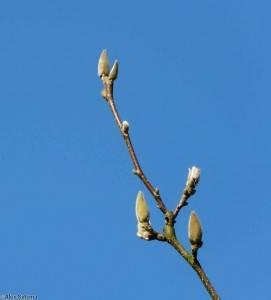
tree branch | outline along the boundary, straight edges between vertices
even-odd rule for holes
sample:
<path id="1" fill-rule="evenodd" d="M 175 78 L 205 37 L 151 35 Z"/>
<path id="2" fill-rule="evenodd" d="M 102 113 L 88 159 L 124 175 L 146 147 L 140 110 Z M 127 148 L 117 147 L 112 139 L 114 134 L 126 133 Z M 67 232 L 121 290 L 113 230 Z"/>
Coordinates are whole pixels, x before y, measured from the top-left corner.
<path id="1" fill-rule="evenodd" d="M 197 249 L 202 246 L 201 235 L 201 228 L 195 228 L 199 233 L 196 240 L 194 240 L 194 234 L 190 240 L 192 247 L 196 245 L 196 250 L 190 254 L 183 246 L 176 237 L 174 225 L 179 212 L 186 205 L 189 198 L 191 196 L 195 193 L 195 189 L 200 177 L 200 169 L 196 167 L 192 167 L 189 171 L 185 188 L 178 204 L 173 212 L 167 209 L 161 197 L 158 189 L 154 188 L 150 181 L 146 177 L 140 165 L 132 143 L 129 131 L 129 125 L 127 121 L 122 121 L 115 104 L 113 93 L 114 81 L 117 77 L 118 73 L 118 64 L 116 60 L 110 72 L 109 71 L 109 63 L 106 51 L 104 50 L 100 57 L 98 67 L 98 74 L 102 81 L 104 86 L 102 91 L 102 95 L 108 104 L 127 146 L 134 168 L 134 172 L 139 178 L 150 192 L 156 201 L 158 208 L 162 211 L 165 216 L 164 234 L 155 231 L 152 227 L 149 221 L 149 215 L 147 211 L 141 211 L 142 215 L 147 215 L 147 219 L 140 219 L 140 215 L 138 216 L 138 236 L 145 240 L 156 240 L 166 242 L 172 246 L 187 262 L 195 271 L 206 289 L 210 295 L 212 299 L 216 300 L 220 299 L 215 289 L 208 278 L 197 258 Z M 192 242 L 197 242 L 193 246 Z M 145 210 L 147 206 L 143 205 Z M 201 226 L 197 220 L 198 226 Z"/>
<path id="2" fill-rule="evenodd" d="M 125 124 L 121 119 L 120 115 L 117 110 L 114 99 L 113 93 L 114 81 L 110 79 L 106 76 L 102 76 L 101 79 L 105 88 L 102 92 L 102 96 L 104 97 L 108 104 L 116 122 L 124 139 L 128 149 L 132 162 L 134 166 L 134 174 L 136 174 L 146 187 L 152 195 L 156 202 L 159 209 L 165 214 L 168 211 L 162 199 L 158 189 L 153 187 L 153 186 L 144 173 L 140 165 L 132 143 L 131 138 L 129 132 L 129 125 L 125 128 L 123 125 Z"/>
<path id="3" fill-rule="evenodd" d="M 167 239 L 167 242 L 174 247 L 174 248 L 189 264 L 195 271 L 206 289 L 211 297 L 211 298 L 215 300 L 219 300 L 220 298 L 215 289 L 211 283 L 202 267 L 197 259 L 188 252 L 185 249 L 176 238 L 170 238 L 172 239 Z"/>

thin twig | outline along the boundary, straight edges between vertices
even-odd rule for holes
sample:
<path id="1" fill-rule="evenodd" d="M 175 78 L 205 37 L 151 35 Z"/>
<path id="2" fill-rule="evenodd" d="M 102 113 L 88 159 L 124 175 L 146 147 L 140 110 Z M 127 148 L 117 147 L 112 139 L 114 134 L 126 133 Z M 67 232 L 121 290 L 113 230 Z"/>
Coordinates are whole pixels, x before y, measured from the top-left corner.
<path id="1" fill-rule="evenodd" d="M 103 97 L 104 97 L 108 104 L 116 122 L 124 139 L 128 149 L 132 162 L 134 166 L 134 172 L 140 179 L 153 196 L 156 202 L 159 209 L 165 214 L 168 211 L 162 199 L 158 189 L 153 187 L 151 183 L 147 178 L 144 173 L 140 165 L 132 143 L 129 132 L 124 132 L 122 125 L 122 121 L 115 104 L 113 93 L 113 81 L 106 76 L 102 76 L 102 81 L 104 85 L 104 89 L 102 92 Z"/>
<path id="2" fill-rule="evenodd" d="M 179 202 L 174 211 L 173 216 L 174 214 L 174 219 L 176 219 L 180 210 L 184 207 L 188 205 L 188 203 L 187 202 L 190 197 L 191 195 L 192 197 L 193 191 L 191 194 L 191 192 L 189 193 L 186 188 L 185 188 L 182 194 Z"/>
<path id="3" fill-rule="evenodd" d="M 178 253 L 180 253 L 182 257 L 186 260 L 195 271 L 199 277 L 208 292 L 212 299 L 217 300 L 221 299 L 220 298 L 218 294 L 208 278 L 205 272 L 197 259 L 191 255 L 185 249 L 176 238 L 171 238 L 167 240 L 169 244 L 170 244 L 176 249 Z"/>

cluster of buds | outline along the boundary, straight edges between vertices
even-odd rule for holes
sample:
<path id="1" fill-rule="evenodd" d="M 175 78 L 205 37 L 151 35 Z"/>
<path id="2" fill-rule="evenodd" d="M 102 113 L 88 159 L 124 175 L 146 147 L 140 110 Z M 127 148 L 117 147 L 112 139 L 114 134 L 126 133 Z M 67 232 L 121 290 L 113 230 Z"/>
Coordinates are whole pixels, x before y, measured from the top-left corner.
<path id="1" fill-rule="evenodd" d="M 188 227 L 188 237 L 191 244 L 191 247 L 192 253 L 194 257 L 197 257 L 197 253 L 198 249 L 202 246 L 203 242 L 202 241 L 202 227 L 199 219 L 194 211 L 192 211 L 190 215 Z"/>
<path id="2" fill-rule="evenodd" d="M 100 55 L 100 57 L 98 63 L 98 75 L 101 79 L 102 78 L 105 76 L 109 77 L 107 78 L 113 81 L 117 79 L 118 73 L 118 69 L 119 67 L 118 62 L 116 59 L 111 69 L 110 71 L 110 65 L 108 55 L 106 50 L 103 50 Z"/>
<path id="3" fill-rule="evenodd" d="M 186 193 L 190 195 L 194 193 L 195 193 L 195 188 L 198 183 L 200 179 L 200 169 L 197 167 L 193 166 L 193 167 L 188 169 L 188 175 L 185 190 Z"/>
<path id="4" fill-rule="evenodd" d="M 153 232 L 152 228 L 150 224 L 150 217 L 148 205 L 144 197 L 144 194 L 140 191 L 139 190 L 136 200 L 136 207 L 135 207 L 137 222 L 137 236 L 145 240 L 149 240 L 153 237 Z"/>

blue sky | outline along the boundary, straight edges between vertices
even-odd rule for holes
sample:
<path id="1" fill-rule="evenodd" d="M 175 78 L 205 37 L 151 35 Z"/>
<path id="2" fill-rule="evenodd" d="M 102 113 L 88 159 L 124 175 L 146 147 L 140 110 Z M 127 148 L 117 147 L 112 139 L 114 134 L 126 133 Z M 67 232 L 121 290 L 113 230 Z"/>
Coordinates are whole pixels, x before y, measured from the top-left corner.
<path id="1" fill-rule="evenodd" d="M 270 31 L 270 1 L 129 1 L 1 1 L 0 8 L 0 135 L 1 139 L 0 158 L 0 234 L 1 240 L 0 263 L 1 294 L 15 294 L 36 295 L 41 299 L 157 299 L 209 299 L 198 278 L 174 250 L 164 243 L 142 241 L 136 237 L 136 222 L 134 214 L 134 202 L 138 190 L 143 190 L 151 209 L 151 220 L 154 228 L 161 231 L 163 224 L 162 216 L 141 183 L 131 173 L 132 166 L 122 139 L 106 105 L 100 96 L 101 84 L 97 76 L 97 61 L 101 50 L 106 48 L 112 60 L 118 58 L 120 62 L 120 73 L 115 88 L 116 99 L 122 117 L 130 122 L 132 136 L 138 156 L 147 176 L 159 188 L 168 207 L 174 209 L 185 182 L 188 168 L 195 164 L 202 169 L 202 177 L 197 193 L 179 216 L 176 228 L 178 236 L 185 246 L 189 247 L 186 230 L 190 211 L 195 210 L 201 219 L 204 230 L 204 245 L 198 257 L 223 299 L 270 299 L 270 262 L 267 255 L 271 244 L 269 229 L 271 224 L 268 214 L 271 208 L 268 190 L 270 175 L 270 84 L 271 54 Z"/>

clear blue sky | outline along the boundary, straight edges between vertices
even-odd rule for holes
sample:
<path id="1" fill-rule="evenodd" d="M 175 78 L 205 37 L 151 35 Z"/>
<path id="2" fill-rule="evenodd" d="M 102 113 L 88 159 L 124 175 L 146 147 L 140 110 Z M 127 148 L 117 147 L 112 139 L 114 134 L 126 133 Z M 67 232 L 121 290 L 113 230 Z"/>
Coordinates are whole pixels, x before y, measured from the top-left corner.
<path id="1" fill-rule="evenodd" d="M 271 299 L 269 250 L 271 246 L 270 229 L 270 197 L 268 189 L 270 177 L 270 72 L 271 66 L 270 19 L 271 1 L 135 1 L 35 1 L 0 1 L 0 133 L 1 137 L 0 158 L 0 239 L 0 294 L 31 294 L 47 300 L 72 299 L 118 300 L 151 299 L 209 299 L 198 278 L 173 249 L 163 243 L 142 241 L 136 237 L 136 222 L 134 214 L 134 202 L 138 190 L 142 189 L 151 207 L 152 223 L 157 230 L 162 230 L 163 221 L 150 196 L 135 176 L 131 175 L 132 166 L 125 147 L 106 104 L 100 97 L 101 84 L 97 76 L 97 61 L 101 50 L 106 47 L 112 60 L 118 58 L 120 62 L 120 73 L 115 90 L 118 106 L 123 118 L 129 121 L 136 149 L 147 176 L 160 190 L 168 207 L 174 209 L 185 182 L 188 167 L 196 165 L 202 168 L 202 178 L 196 195 L 181 213 L 176 226 L 178 237 L 188 247 L 186 228 L 190 211 L 195 210 L 200 217 L 204 228 L 204 246 L 198 254 L 202 264 L 223 299 Z"/>

